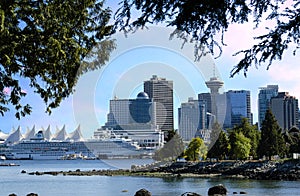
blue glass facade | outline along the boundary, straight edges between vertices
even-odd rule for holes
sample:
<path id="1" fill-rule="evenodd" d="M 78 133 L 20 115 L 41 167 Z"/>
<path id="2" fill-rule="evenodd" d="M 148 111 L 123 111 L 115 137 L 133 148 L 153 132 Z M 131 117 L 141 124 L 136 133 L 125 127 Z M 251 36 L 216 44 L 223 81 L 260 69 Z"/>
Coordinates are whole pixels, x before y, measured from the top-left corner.
<path id="1" fill-rule="evenodd" d="M 239 90 L 231 91 L 233 90 L 226 92 L 227 106 L 226 115 L 224 123 L 224 128 L 231 128 L 241 123 L 241 119 L 246 117 L 249 121 L 249 123 L 252 123 L 251 107 L 250 100 L 250 91 L 244 90 Z"/>
<path id="2" fill-rule="evenodd" d="M 266 112 L 270 107 L 270 102 L 272 97 L 276 97 L 278 94 L 278 85 L 267 85 L 267 87 L 261 87 L 258 96 L 258 119 L 259 127 L 261 127 L 262 122 L 265 118 L 265 114 Z"/>
<path id="3" fill-rule="evenodd" d="M 153 103 L 151 99 L 141 99 L 137 98 L 136 100 L 132 100 L 129 105 L 129 109 L 131 117 L 135 124 L 136 123 L 150 123 L 151 121 L 151 112 L 152 108 L 151 107 Z"/>

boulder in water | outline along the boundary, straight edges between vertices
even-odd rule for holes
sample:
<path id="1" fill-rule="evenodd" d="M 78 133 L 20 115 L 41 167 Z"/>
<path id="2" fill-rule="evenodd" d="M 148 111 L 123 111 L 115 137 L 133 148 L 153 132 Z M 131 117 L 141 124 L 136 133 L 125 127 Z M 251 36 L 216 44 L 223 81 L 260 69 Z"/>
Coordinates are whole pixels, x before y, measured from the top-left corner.
<path id="1" fill-rule="evenodd" d="M 187 192 L 181 195 L 182 196 L 202 196 L 200 194 L 192 192 Z"/>
<path id="2" fill-rule="evenodd" d="M 221 184 L 219 184 L 219 185 L 211 187 L 210 189 L 209 187 L 208 194 L 209 196 L 220 195 L 227 195 L 227 190 L 225 186 Z"/>
<path id="3" fill-rule="evenodd" d="M 135 194 L 135 196 L 152 196 L 151 192 L 147 191 L 149 190 L 143 189 L 138 190 Z"/>

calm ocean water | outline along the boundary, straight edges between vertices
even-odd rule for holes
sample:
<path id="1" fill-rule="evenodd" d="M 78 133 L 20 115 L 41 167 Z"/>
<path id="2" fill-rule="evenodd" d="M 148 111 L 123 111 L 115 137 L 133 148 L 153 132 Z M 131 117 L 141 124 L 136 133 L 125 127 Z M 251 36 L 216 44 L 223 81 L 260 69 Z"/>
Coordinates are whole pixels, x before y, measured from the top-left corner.
<path id="1" fill-rule="evenodd" d="M 133 196 L 138 189 L 145 188 L 152 192 L 153 195 L 170 195 L 179 196 L 186 192 L 196 192 L 202 195 L 207 195 L 207 191 L 209 187 L 219 184 L 223 184 L 227 187 L 230 196 L 235 192 L 246 191 L 250 195 L 280 195 L 293 196 L 300 195 L 300 182 L 280 181 L 237 180 L 217 178 L 161 178 L 139 177 L 113 176 L 51 176 L 47 175 L 37 176 L 31 176 L 27 174 L 21 174 L 22 169 L 28 172 L 37 171 L 50 171 L 73 170 L 79 169 L 83 170 L 100 169 L 129 168 L 133 164 L 143 164 L 150 163 L 152 160 L 109 160 L 105 161 L 93 160 L 50 160 L 36 161 L 31 160 L 27 161 L 13 161 L 21 165 L 16 167 L 0 167 L 0 196 L 5 196 L 14 193 L 20 196 L 24 196 L 31 192 L 38 193 L 39 196 L 70 195 L 74 196 L 78 195 L 117 196 Z"/>

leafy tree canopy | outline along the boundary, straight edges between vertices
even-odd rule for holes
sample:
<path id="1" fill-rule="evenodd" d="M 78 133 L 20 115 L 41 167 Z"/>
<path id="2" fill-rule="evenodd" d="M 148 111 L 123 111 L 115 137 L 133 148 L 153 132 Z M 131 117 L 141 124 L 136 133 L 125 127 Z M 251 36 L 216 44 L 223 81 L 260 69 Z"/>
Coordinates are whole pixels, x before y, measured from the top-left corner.
<path id="1" fill-rule="evenodd" d="M 260 138 L 260 133 L 256 125 L 252 125 L 250 124 L 248 119 L 246 118 L 242 118 L 241 123 L 235 127 L 233 129 L 236 131 L 243 133 L 243 134 L 245 137 L 250 139 L 251 146 L 250 153 L 249 155 L 255 158 L 257 158 L 257 150 Z"/>
<path id="2" fill-rule="evenodd" d="M 200 159 L 198 158 L 202 158 L 205 159 L 206 157 L 207 152 L 207 148 L 202 139 L 198 137 L 194 138 L 193 137 L 189 144 L 184 154 L 185 154 L 186 159 L 190 161 L 196 161 Z"/>
<path id="3" fill-rule="evenodd" d="M 252 19 L 256 28 L 265 20 L 270 24 L 275 24 L 274 27 L 266 28 L 266 33 L 253 38 L 258 42 L 248 49 L 237 52 L 235 55 L 243 55 L 242 59 L 236 64 L 231 73 L 231 77 L 243 70 L 245 76 L 249 67 L 254 66 L 258 66 L 267 63 L 267 69 L 274 60 L 281 59 L 285 50 L 294 43 L 294 54 L 299 47 L 300 39 L 300 32 L 299 28 L 300 24 L 300 2 L 297 0 L 290 1 L 286 0 L 253 0 L 249 1 L 229 0 L 199 0 L 195 1 L 191 0 L 173 0 L 169 1 L 157 0 L 145 0 L 141 1 L 133 0 L 124 0 L 119 4 L 121 5 L 116 15 L 116 23 L 120 28 L 126 32 L 150 24 L 162 23 L 168 26 L 177 28 L 172 35 L 183 38 L 184 42 L 190 41 L 187 36 L 191 36 L 196 46 L 195 55 L 198 60 L 205 52 L 202 48 L 208 48 L 213 55 L 218 48 L 222 53 L 222 46 L 227 45 L 224 43 L 223 36 L 231 24 L 241 23 L 245 23 Z"/>
<path id="4" fill-rule="evenodd" d="M 288 138 L 287 140 L 285 139 L 286 142 L 289 143 L 290 147 L 289 145 L 289 152 L 292 153 L 300 153 L 300 131 L 297 127 L 293 127 L 288 131 L 287 136 L 288 134 Z"/>
<path id="5" fill-rule="evenodd" d="M 246 159 L 249 157 L 250 153 L 251 145 L 251 141 L 249 138 L 245 137 L 243 133 L 239 131 L 234 130 L 230 132 L 229 139 L 231 147 L 230 152 L 232 158 L 235 159 Z"/>
<path id="6" fill-rule="evenodd" d="M 67 97 L 73 92 L 73 88 L 79 75 L 90 70 L 96 69 L 107 61 L 109 52 L 114 48 L 114 43 L 106 39 L 113 33 L 113 27 L 108 24 L 111 15 L 111 11 L 103 6 L 103 2 L 95 0 L 66 0 L 62 1 L 58 0 L 0 0 L 0 114 L 4 115 L 9 109 L 10 103 L 16 110 L 16 117 L 19 118 L 31 112 L 31 107 L 27 104 L 21 103 L 22 97 L 26 96 L 19 79 L 25 78 L 29 81 L 29 85 L 39 94 L 46 104 L 48 113 L 51 113 L 51 109 L 57 107 L 63 99 Z M 93 47 L 99 50 L 93 51 Z"/>

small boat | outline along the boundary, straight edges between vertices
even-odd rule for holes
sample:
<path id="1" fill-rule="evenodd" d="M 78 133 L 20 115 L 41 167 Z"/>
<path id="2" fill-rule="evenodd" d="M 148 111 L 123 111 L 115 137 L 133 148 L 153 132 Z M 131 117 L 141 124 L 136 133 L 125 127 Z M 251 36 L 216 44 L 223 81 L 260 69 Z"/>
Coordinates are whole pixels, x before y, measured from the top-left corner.
<path id="1" fill-rule="evenodd" d="M 2 155 L 0 155 L 0 161 L 5 161 L 6 159 L 6 157 Z"/>
<path id="2" fill-rule="evenodd" d="M 19 164 L 11 163 L 0 163 L 0 166 L 21 166 Z"/>

